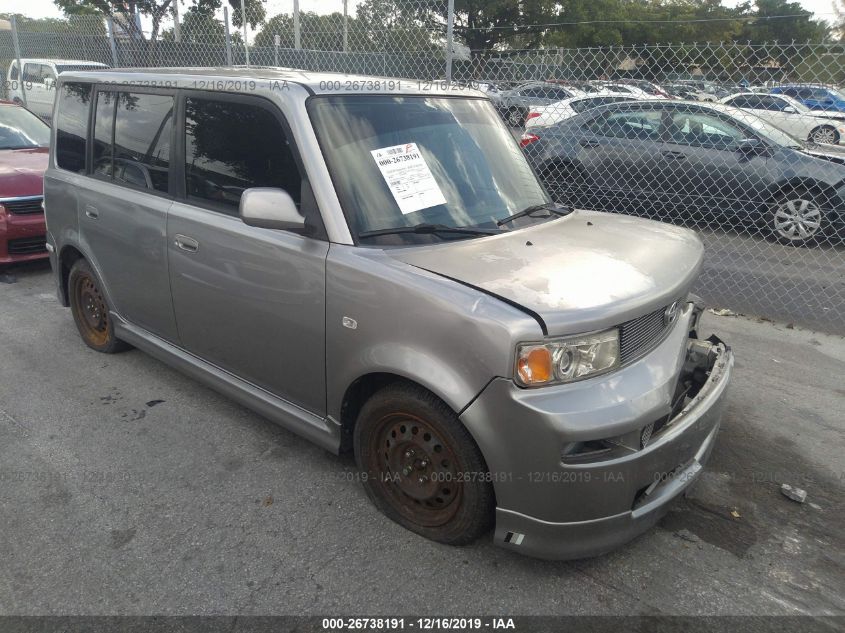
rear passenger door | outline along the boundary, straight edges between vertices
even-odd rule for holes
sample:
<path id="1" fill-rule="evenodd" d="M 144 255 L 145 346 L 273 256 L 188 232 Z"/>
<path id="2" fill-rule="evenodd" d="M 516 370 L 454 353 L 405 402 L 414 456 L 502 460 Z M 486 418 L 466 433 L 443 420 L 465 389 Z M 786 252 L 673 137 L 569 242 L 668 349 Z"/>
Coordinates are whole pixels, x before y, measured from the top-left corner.
<path id="1" fill-rule="evenodd" d="M 621 105 L 611 110 L 606 110 L 587 124 L 587 129 L 593 134 L 581 138 L 578 151 L 579 163 L 591 180 L 594 189 L 593 193 L 606 209 L 627 212 L 632 210 L 631 203 L 637 200 L 653 202 L 655 192 L 659 187 L 658 173 L 662 151 L 661 130 L 662 111 Z"/>
<path id="2" fill-rule="evenodd" d="M 173 198 L 170 174 L 175 131 L 173 125 L 175 93 L 162 90 L 133 89 L 126 91 L 100 87 L 95 93 L 89 180 L 79 194 L 81 235 L 95 257 L 99 272 L 108 289 L 115 308 L 124 318 L 171 342 L 178 340 L 170 293 L 166 243 L 167 214 Z"/>
<path id="3" fill-rule="evenodd" d="M 180 198 L 172 207 L 167 227 L 171 286 L 181 345 L 188 351 L 249 382 L 316 414 L 325 414 L 325 262 L 330 245 L 322 238 L 297 233 L 246 226 L 239 218 L 239 203 L 243 190 L 254 187 L 275 187 L 285 189 L 307 217 L 319 217 L 287 126 L 277 106 L 260 97 L 187 92 L 182 102 L 180 137 Z"/>

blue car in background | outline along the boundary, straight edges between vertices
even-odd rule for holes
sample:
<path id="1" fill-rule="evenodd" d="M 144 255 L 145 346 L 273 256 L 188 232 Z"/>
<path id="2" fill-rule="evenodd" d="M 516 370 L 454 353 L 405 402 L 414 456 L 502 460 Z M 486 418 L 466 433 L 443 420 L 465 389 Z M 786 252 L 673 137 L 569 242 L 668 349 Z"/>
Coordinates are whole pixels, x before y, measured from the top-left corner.
<path id="1" fill-rule="evenodd" d="M 836 88 L 822 85 L 810 85 L 802 84 L 800 85 L 784 85 L 773 88 L 770 92 L 773 94 L 783 94 L 794 98 L 813 110 L 845 112 L 845 94 Z"/>

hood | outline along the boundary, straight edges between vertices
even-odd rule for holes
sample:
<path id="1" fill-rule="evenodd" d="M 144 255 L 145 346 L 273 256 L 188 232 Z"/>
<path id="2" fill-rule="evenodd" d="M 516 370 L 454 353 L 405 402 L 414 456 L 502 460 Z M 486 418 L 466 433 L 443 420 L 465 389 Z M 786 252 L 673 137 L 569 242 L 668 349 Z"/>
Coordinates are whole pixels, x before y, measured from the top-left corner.
<path id="1" fill-rule="evenodd" d="M 22 150 L 0 150 L 0 198 L 42 195 L 43 191 L 43 176 L 48 164 L 48 147 Z"/>
<path id="2" fill-rule="evenodd" d="M 838 163 L 845 163 L 845 147 L 836 145 L 805 143 L 802 152 L 809 155 Z"/>
<path id="3" fill-rule="evenodd" d="M 704 246 L 692 231 L 661 223 L 622 215 L 589 211 L 577 211 L 563 218 L 548 221 L 505 234 L 450 243 L 388 251 L 394 258 L 478 289 L 519 307 L 536 318 L 546 334 L 556 335 L 581 333 L 613 326 L 669 304 L 687 293 L 700 268 Z"/>

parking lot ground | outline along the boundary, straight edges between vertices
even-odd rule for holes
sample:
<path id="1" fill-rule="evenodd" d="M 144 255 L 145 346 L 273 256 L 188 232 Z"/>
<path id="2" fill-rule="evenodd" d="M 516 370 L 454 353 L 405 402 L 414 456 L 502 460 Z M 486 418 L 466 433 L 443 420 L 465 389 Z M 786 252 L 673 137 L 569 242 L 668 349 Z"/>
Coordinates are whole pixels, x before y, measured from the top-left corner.
<path id="1" fill-rule="evenodd" d="M 19 267 L 0 284 L 0 614 L 508 614 L 752 614 L 756 615 L 845 614 L 845 463 L 845 339 L 745 317 L 704 316 L 704 332 L 715 331 L 735 348 L 737 363 L 718 441 L 702 480 L 655 528 L 630 544 L 600 558 L 570 562 L 537 561 L 492 546 L 489 536 L 468 547 L 454 548 L 428 542 L 390 522 L 371 506 L 355 478 L 352 458 L 333 456 L 136 350 L 109 357 L 91 351 L 79 340 L 69 311 L 58 306 L 48 266 Z M 780 494 L 781 482 L 807 490 L 803 505 Z"/>

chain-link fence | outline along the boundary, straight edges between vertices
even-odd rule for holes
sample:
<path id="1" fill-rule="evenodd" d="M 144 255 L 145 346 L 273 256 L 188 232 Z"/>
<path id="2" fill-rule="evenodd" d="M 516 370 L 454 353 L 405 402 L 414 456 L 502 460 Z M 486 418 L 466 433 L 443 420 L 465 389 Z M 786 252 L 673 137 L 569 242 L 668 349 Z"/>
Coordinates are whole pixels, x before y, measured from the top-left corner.
<path id="1" fill-rule="evenodd" d="M 0 31 L 0 65 L 7 69 L 6 96 L 36 105 L 39 90 L 50 85 L 52 66 L 43 60 L 63 60 L 66 68 L 85 60 L 118 67 L 257 65 L 409 78 L 423 82 L 464 82 L 486 92 L 553 197 L 565 204 L 657 219 L 695 229 L 706 244 L 706 260 L 696 290 L 713 306 L 837 332 L 845 331 L 845 98 L 845 49 L 842 45 L 717 43 L 574 48 L 526 48 L 532 44 L 519 37 L 481 49 L 466 23 L 452 24 L 447 1 L 407 0 L 405 10 L 395 9 L 400 3 L 369 0 L 346 12 L 343 0 L 336 0 L 336 10 L 325 14 L 304 12 L 271 16 L 245 34 L 226 16 L 183 14 L 179 29 L 166 22 L 153 39 L 150 29 L 124 18 L 73 18 L 47 32 L 17 27 Z"/>

